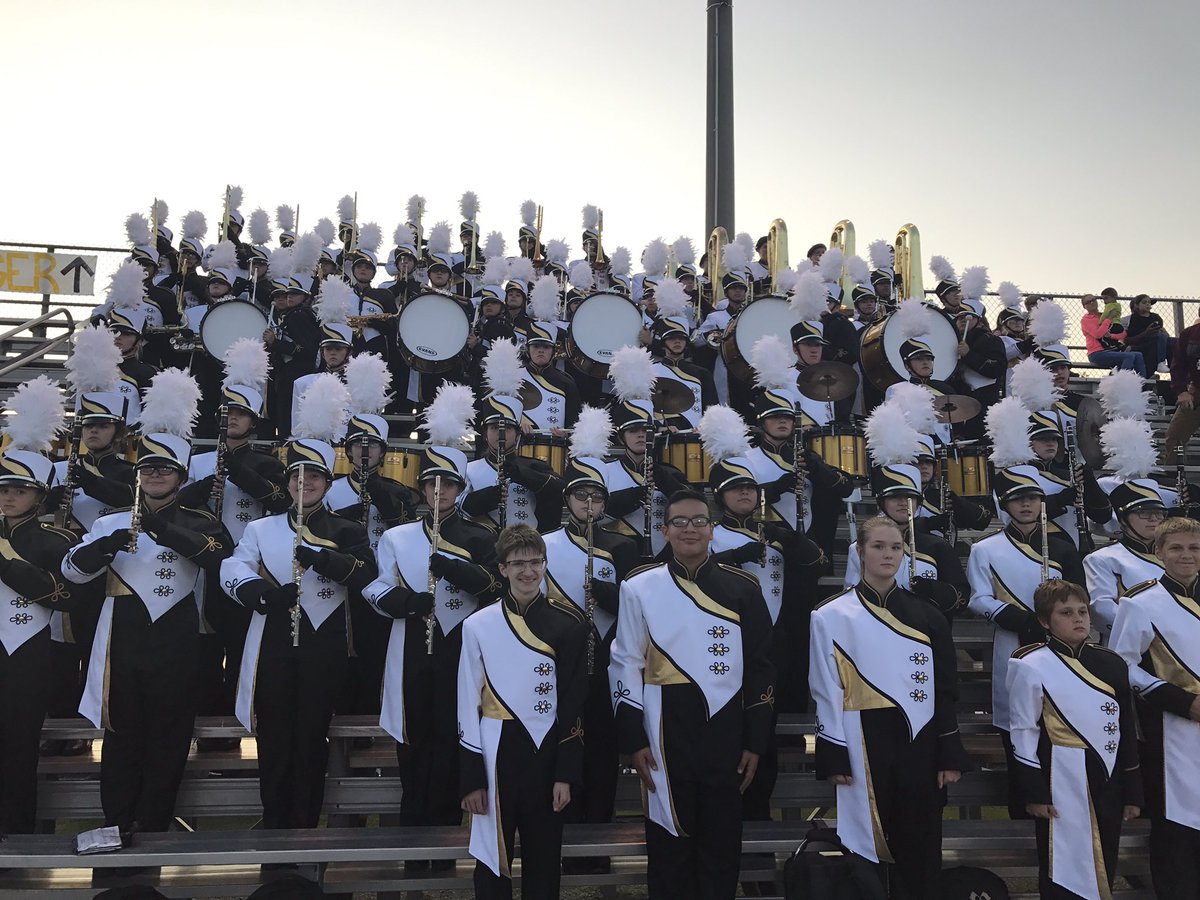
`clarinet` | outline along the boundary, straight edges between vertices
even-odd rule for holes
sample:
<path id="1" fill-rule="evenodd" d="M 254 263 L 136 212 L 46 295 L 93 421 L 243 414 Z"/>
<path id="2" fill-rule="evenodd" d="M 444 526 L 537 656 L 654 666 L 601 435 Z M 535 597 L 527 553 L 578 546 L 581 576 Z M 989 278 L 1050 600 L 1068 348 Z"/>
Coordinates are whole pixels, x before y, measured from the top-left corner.
<path id="1" fill-rule="evenodd" d="M 509 488 L 508 480 L 504 472 L 507 454 L 506 439 L 507 426 L 502 420 L 499 427 L 497 451 L 497 473 L 499 485 L 499 503 L 498 516 L 500 529 L 506 528 L 507 514 L 507 507 Z"/>
<path id="2" fill-rule="evenodd" d="M 917 575 L 916 566 L 916 543 L 915 520 L 915 509 L 916 501 L 910 498 L 907 506 L 908 514 L 909 546 L 908 551 L 908 562 L 909 590 L 913 589 Z"/>
<path id="3" fill-rule="evenodd" d="M 226 459 L 227 449 L 228 405 L 222 405 L 220 414 L 218 439 L 215 454 L 214 479 L 210 500 L 213 511 L 219 522 L 222 517 L 224 491 L 227 474 L 227 463 Z"/>
<path id="4" fill-rule="evenodd" d="M 1085 509 L 1084 486 L 1077 480 L 1076 471 L 1079 464 L 1075 439 L 1074 426 L 1072 422 L 1068 421 L 1063 423 L 1067 454 L 1067 461 L 1070 468 L 1070 484 L 1075 490 L 1074 508 L 1077 528 L 1079 535 L 1080 549 L 1086 553 L 1094 548 L 1094 543 L 1091 536 Z"/>
<path id="5" fill-rule="evenodd" d="M 767 563 L 767 552 L 768 546 L 765 527 L 767 514 L 766 493 L 760 489 L 759 494 L 760 499 L 759 504 L 758 539 L 760 552 L 759 555 L 759 566 L 765 567 Z"/>
<path id="6" fill-rule="evenodd" d="M 1041 543 L 1041 580 L 1043 584 L 1050 579 L 1050 569 L 1049 548 L 1047 514 L 1045 499 L 1042 500 L 1040 511 Z"/>
<path id="7" fill-rule="evenodd" d="M 361 504 L 363 527 L 370 533 L 370 518 L 371 498 L 367 486 L 369 458 L 369 443 L 364 437 L 361 442 L 359 499 Z"/>
<path id="8" fill-rule="evenodd" d="M 292 644 L 294 648 L 299 646 L 299 640 L 301 620 L 301 608 L 299 590 L 301 586 L 303 574 L 303 568 L 297 556 L 303 543 L 304 515 L 304 463 L 298 466 L 297 491 L 297 518 L 293 554 L 293 583 L 297 586 L 298 592 L 295 605 L 291 608 L 291 632 Z"/>
<path id="9" fill-rule="evenodd" d="M 66 528 L 71 517 L 76 487 L 75 481 L 82 435 L 82 412 L 77 412 L 74 419 L 71 435 L 71 444 L 66 465 L 63 497 L 56 513 L 55 525 L 59 528 Z"/>
<path id="10" fill-rule="evenodd" d="M 648 438 L 643 461 L 643 480 L 645 493 L 644 500 L 644 556 L 653 557 L 652 542 L 652 529 L 653 525 L 652 508 L 655 489 L 653 463 L 654 432 L 648 430 Z"/>
<path id="11" fill-rule="evenodd" d="M 801 436 L 801 429 L 798 423 L 793 432 L 793 474 L 795 481 L 793 489 L 794 493 L 796 510 L 795 530 L 798 535 L 804 532 L 804 521 L 807 516 L 806 501 L 804 482 L 807 476 L 806 467 L 802 453 Z"/>
<path id="12" fill-rule="evenodd" d="M 593 520 L 591 502 L 589 498 L 587 506 L 587 549 L 585 573 L 583 588 L 585 611 L 588 624 L 587 655 L 587 674 L 594 674 L 595 662 L 596 640 L 597 634 L 594 621 L 595 617 L 595 599 L 593 593 L 594 549 L 593 536 Z"/>
<path id="13" fill-rule="evenodd" d="M 957 538 L 954 507 L 949 484 L 948 447 L 943 444 L 938 450 L 940 483 L 939 490 L 939 504 L 941 511 L 947 516 L 947 524 L 944 532 L 946 541 L 954 548 Z"/>
<path id="14" fill-rule="evenodd" d="M 133 554 L 137 553 L 138 539 L 141 529 L 141 523 L 142 513 L 141 478 L 140 469 L 135 471 L 134 495 L 130 520 L 130 537 L 126 552 Z"/>
<path id="15" fill-rule="evenodd" d="M 1186 480 L 1182 446 L 1176 450 L 1176 482 L 1177 504 L 1183 511 L 1185 515 L 1190 515 L 1191 502 L 1185 502 L 1185 496 L 1190 501 L 1188 486 Z M 70 466 L 68 462 L 68 480 L 70 477 Z"/>
<path id="16" fill-rule="evenodd" d="M 428 575 L 427 590 L 434 598 L 434 608 L 425 616 L 426 634 L 425 640 L 427 655 L 431 655 L 433 651 L 433 643 L 436 624 L 436 587 L 439 580 L 430 567 Z M 436 554 L 440 538 L 440 490 L 441 476 L 436 474 L 434 488 L 434 499 L 432 511 L 432 532 L 430 550 L 430 562 Z"/>

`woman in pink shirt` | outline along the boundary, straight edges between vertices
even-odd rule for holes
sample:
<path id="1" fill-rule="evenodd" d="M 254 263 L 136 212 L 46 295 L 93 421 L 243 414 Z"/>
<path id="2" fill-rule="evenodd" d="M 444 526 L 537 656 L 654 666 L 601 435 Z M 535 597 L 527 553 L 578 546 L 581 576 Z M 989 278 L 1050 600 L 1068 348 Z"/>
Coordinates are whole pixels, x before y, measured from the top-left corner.
<path id="1" fill-rule="evenodd" d="M 1142 377 L 1146 377 L 1144 358 L 1141 353 L 1122 350 L 1105 348 L 1102 339 L 1123 343 L 1123 328 L 1110 317 L 1101 319 L 1099 312 L 1099 301 L 1095 295 L 1088 294 L 1082 298 L 1081 303 L 1086 312 L 1081 321 L 1081 328 L 1085 337 L 1088 358 L 1091 363 L 1103 366 L 1134 370 Z M 1118 334 L 1112 334 L 1113 324 L 1117 324 Z"/>

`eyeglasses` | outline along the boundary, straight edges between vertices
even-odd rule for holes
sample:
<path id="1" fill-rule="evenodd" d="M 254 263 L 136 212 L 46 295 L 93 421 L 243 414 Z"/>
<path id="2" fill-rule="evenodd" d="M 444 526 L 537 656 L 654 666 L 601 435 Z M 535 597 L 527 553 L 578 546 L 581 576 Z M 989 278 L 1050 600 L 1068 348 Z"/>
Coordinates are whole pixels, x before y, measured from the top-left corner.
<path id="1" fill-rule="evenodd" d="M 175 467 L 167 466 L 143 466 L 138 469 L 143 476 L 165 476 L 174 474 L 178 471 Z"/>
<path id="2" fill-rule="evenodd" d="M 545 565 L 547 561 L 545 557 L 528 559 L 512 559 L 503 563 L 506 567 L 519 570 L 530 569 L 536 569 Z"/>
<path id="3" fill-rule="evenodd" d="M 703 529 L 711 524 L 716 520 L 706 515 L 698 515 L 693 517 L 677 516 L 673 517 L 667 520 L 666 524 L 671 527 L 682 529 L 691 526 L 698 529 Z"/>
<path id="4" fill-rule="evenodd" d="M 576 490 L 572 492 L 571 497 L 578 502 L 586 502 L 590 501 L 595 503 L 602 502 L 605 498 L 605 494 L 599 491 Z"/>

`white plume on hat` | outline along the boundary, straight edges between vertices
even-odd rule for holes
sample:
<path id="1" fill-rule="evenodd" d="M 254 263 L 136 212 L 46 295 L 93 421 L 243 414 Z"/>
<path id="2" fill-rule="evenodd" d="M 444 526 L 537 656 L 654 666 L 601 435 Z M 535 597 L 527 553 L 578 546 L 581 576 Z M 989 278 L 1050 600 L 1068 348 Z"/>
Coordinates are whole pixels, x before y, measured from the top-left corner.
<path id="1" fill-rule="evenodd" d="M 230 240 L 224 240 L 213 246 L 208 253 L 204 262 L 206 269 L 211 272 L 219 268 L 236 268 L 238 264 L 236 245 Z"/>
<path id="2" fill-rule="evenodd" d="M 930 270 L 939 281 L 946 281 L 957 282 L 957 275 L 954 268 L 947 258 L 939 255 L 935 255 L 931 257 L 929 264 Z"/>
<path id="3" fill-rule="evenodd" d="M 483 274 L 483 283 L 487 285 L 502 285 L 508 277 L 509 269 L 509 263 L 503 255 L 493 255 L 487 257 Z"/>
<path id="4" fill-rule="evenodd" d="M 276 249 L 271 255 L 268 264 L 268 275 L 274 282 L 285 283 L 290 279 L 294 270 L 293 247 Z"/>
<path id="5" fill-rule="evenodd" d="M 228 347 L 223 357 L 224 369 L 223 386 L 244 385 L 252 388 L 261 393 L 266 386 L 270 368 L 269 355 L 259 338 L 239 338 Z"/>
<path id="6" fill-rule="evenodd" d="M 407 220 L 415 226 L 423 216 L 426 201 L 424 197 L 416 194 L 410 196 L 407 202 L 406 209 Z"/>
<path id="7" fill-rule="evenodd" d="M 336 374 L 326 372 L 317 374 L 299 398 L 297 414 L 292 429 L 292 437 L 296 439 L 312 439 L 331 443 L 336 440 L 349 417 L 351 398 L 348 388 Z"/>
<path id="8" fill-rule="evenodd" d="M 120 365 L 122 356 L 109 330 L 101 326 L 88 326 L 74 335 L 72 355 L 66 360 L 67 380 L 77 398 L 83 393 L 100 391 L 109 392 L 116 390 L 120 379 Z"/>
<path id="9" fill-rule="evenodd" d="M 471 222 L 475 220 L 479 210 L 479 202 L 477 194 L 473 191 L 468 190 L 461 195 L 459 206 L 460 212 L 464 220 Z"/>
<path id="10" fill-rule="evenodd" d="M 532 199 L 524 201 L 521 205 L 520 210 L 521 220 L 523 225 L 531 229 L 536 227 L 537 204 Z"/>
<path id="11" fill-rule="evenodd" d="M 854 285 L 865 285 L 870 283 L 870 269 L 866 261 L 857 255 L 849 257 L 846 261 L 846 272 Z"/>
<path id="12" fill-rule="evenodd" d="M 790 293 L 795 288 L 799 281 L 800 273 L 790 268 L 786 268 L 779 271 L 776 279 L 779 291 L 784 294 Z"/>
<path id="13" fill-rule="evenodd" d="M 164 199 L 156 198 L 152 205 L 154 213 L 154 217 L 157 227 L 163 228 L 169 215 L 169 208 L 167 203 Z"/>
<path id="14" fill-rule="evenodd" d="M 50 448 L 54 437 L 62 429 L 64 421 L 64 410 L 62 394 L 57 384 L 44 375 L 20 384 L 9 400 L 7 406 L 12 415 L 5 418 L 3 431 L 11 440 L 7 449 L 46 453 Z"/>
<path id="15" fill-rule="evenodd" d="M 555 276 L 547 274 L 538 277 L 531 291 L 529 309 L 530 314 L 536 321 L 549 322 L 554 321 L 558 318 L 559 304 L 559 284 Z"/>
<path id="16" fill-rule="evenodd" d="M 1039 347 L 1044 347 L 1061 343 L 1065 337 L 1066 329 L 1066 314 L 1062 307 L 1057 303 L 1047 299 L 1043 299 L 1036 304 L 1030 312 L 1028 328 L 1029 333 Z"/>
<path id="17" fill-rule="evenodd" d="M 141 213 L 132 213 L 126 218 L 125 226 L 127 237 L 130 243 L 135 246 L 143 246 L 152 244 L 149 222 L 146 216 Z"/>
<path id="18" fill-rule="evenodd" d="M 594 272 L 590 263 L 585 260 L 578 260 L 569 267 L 568 279 L 572 287 L 579 292 L 585 292 L 591 290 L 595 284 Z"/>
<path id="19" fill-rule="evenodd" d="M 689 237 L 681 236 L 674 241 L 672 245 L 672 249 L 675 258 L 678 265 L 694 265 L 696 258 L 696 251 L 694 243 Z"/>
<path id="20" fill-rule="evenodd" d="M 191 210 L 183 217 L 181 229 L 183 238 L 193 240 L 199 241 L 203 239 L 207 232 L 207 221 L 204 213 L 198 210 Z"/>
<path id="21" fill-rule="evenodd" d="M 910 424 L 903 407 L 889 400 L 875 408 L 866 421 L 865 428 L 869 455 L 874 463 L 880 466 L 887 465 L 910 464 L 915 460 L 921 448 L 920 433 Z"/>
<path id="22" fill-rule="evenodd" d="M 629 249 L 623 246 L 619 246 L 609 255 L 610 269 L 613 275 L 628 276 L 631 270 L 631 255 Z"/>
<path id="23" fill-rule="evenodd" d="M 535 279 L 536 275 L 532 260 L 523 256 L 519 256 L 508 261 L 507 277 L 510 281 L 515 280 L 527 284 Z"/>
<path id="24" fill-rule="evenodd" d="M 185 438 L 190 436 L 198 415 L 198 405 L 202 394 L 195 378 L 178 368 L 169 368 L 156 373 L 144 395 L 139 422 L 143 434 L 156 433 L 166 433 Z"/>
<path id="25" fill-rule="evenodd" d="M 1101 448 L 1106 457 L 1108 466 L 1119 479 L 1126 480 L 1145 477 L 1156 468 L 1156 452 L 1153 441 L 1153 432 L 1150 424 L 1142 419 L 1124 417 L 1115 419 L 1103 425 L 1100 430 Z"/>
<path id="26" fill-rule="evenodd" d="M 746 423 L 742 416 L 729 406 L 718 404 L 707 408 L 701 417 L 697 426 L 704 450 L 715 463 L 719 463 L 732 457 L 743 456 L 749 452 L 751 447 Z"/>
<path id="27" fill-rule="evenodd" d="M 778 335 L 768 334 L 759 338 L 752 347 L 750 354 L 750 362 L 755 374 L 754 380 L 756 385 L 766 390 L 775 390 L 787 387 L 795 388 L 797 372 L 793 365 L 795 361 L 795 354 Z"/>
<path id="28" fill-rule="evenodd" d="M 303 234 L 298 237 L 292 247 L 293 259 L 293 271 L 296 275 L 312 277 L 320 260 L 323 247 L 319 234 L 314 231 Z"/>
<path id="29" fill-rule="evenodd" d="M 810 270 L 801 275 L 794 289 L 790 303 L 790 308 L 798 317 L 802 321 L 818 321 L 827 308 L 827 302 L 828 296 L 823 277 L 819 271 Z"/>
<path id="30" fill-rule="evenodd" d="M 649 400 L 657 377 L 649 351 L 642 347 L 624 346 L 619 348 L 613 353 L 609 373 L 613 383 L 615 396 L 623 403 L 630 400 Z"/>
<path id="31" fill-rule="evenodd" d="M 869 244 L 868 249 L 868 253 L 871 265 L 876 269 L 889 269 L 893 263 L 892 247 L 887 242 L 881 239 L 876 239 Z"/>
<path id="32" fill-rule="evenodd" d="M 903 339 L 909 339 L 929 334 L 934 326 L 933 317 L 937 314 L 917 298 L 910 298 L 900 303 L 898 309 L 894 315 L 892 325 Z"/>
<path id="33" fill-rule="evenodd" d="M 808 257 L 807 257 L 799 261 L 795 267 L 795 270 L 798 275 L 802 275 L 810 271 L 816 271 L 816 267 Z"/>
<path id="34" fill-rule="evenodd" d="M 240 186 L 230 185 L 227 189 L 226 197 L 228 201 L 228 206 L 230 213 L 239 212 L 243 201 L 243 191 Z"/>
<path id="35" fill-rule="evenodd" d="M 369 352 L 355 355 L 347 362 L 345 371 L 346 385 L 350 398 L 350 408 L 354 413 L 379 414 L 384 410 L 391 398 L 390 388 L 392 376 L 386 362 L 378 354 Z"/>
<path id="36" fill-rule="evenodd" d="M 252 245 L 265 245 L 270 241 L 271 237 L 269 214 L 263 208 L 257 208 L 251 214 L 248 220 L 248 235 Z"/>
<path id="37" fill-rule="evenodd" d="M 970 266 L 963 270 L 960 286 L 964 299 L 980 300 L 990 287 L 990 278 L 986 266 Z"/>
<path id="38" fill-rule="evenodd" d="M 747 232 L 738 232 L 732 243 L 742 248 L 745 254 L 746 264 L 748 265 L 750 261 L 754 259 L 755 253 L 755 242 L 753 237 Z"/>
<path id="39" fill-rule="evenodd" d="M 294 208 L 289 205 L 283 204 L 277 206 L 276 211 L 276 221 L 277 225 L 282 232 L 293 232 L 296 224 L 296 213 Z"/>
<path id="40" fill-rule="evenodd" d="M 746 269 L 752 257 L 752 251 L 748 253 L 744 245 L 736 242 L 731 242 L 725 246 L 722 261 L 725 270 L 729 272 L 739 272 Z"/>
<path id="41" fill-rule="evenodd" d="M 349 316 L 353 314 L 358 297 L 355 291 L 335 272 L 324 278 L 321 282 L 317 298 L 313 305 L 313 310 L 319 321 L 325 324 L 346 324 Z"/>
<path id="42" fill-rule="evenodd" d="M 492 394 L 514 397 L 518 395 L 524 381 L 524 374 L 519 355 L 519 351 L 514 341 L 510 339 L 501 339 L 494 342 L 483 362 L 483 374 L 484 382 Z"/>
<path id="43" fill-rule="evenodd" d="M 546 256 L 548 261 L 561 266 L 565 264 L 570 254 L 570 248 L 566 241 L 561 239 L 550 239 L 546 245 Z"/>
<path id="44" fill-rule="evenodd" d="M 329 246 L 336 239 L 336 227 L 330 218 L 323 217 L 319 219 L 314 227 L 314 231 L 321 243 L 322 248 Z"/>
<path id="45" fill-rule="evenodd" d="M 1035 357 L 1029 357 L 1022 360 L 1013 367 L 1011 374 L 1011 388 L 1010 395 L 1016 398 L 1029 413 L 1052 408 L 1058 399 L 1049 370 Z"/>
<path id="46" fill-rule="evenodd" d="M 416 235 L 412 226 L 406 222 L 397 225 L 393 233 L 394 243 L 397 247 L 405 245 L 415 246 L 416 242 Z"/>
<path id="47" fill-rule="evenodd" d="M 589 457 L 603 458 L 609 452 L 613 425 L 611 414 L 608 409 L 591 406 L 584 406 L 579 413 L 571 433 L 569 447 L 569 455 L 574 458 Z"/>
<path id="48" fill-rule="evenodd" d="M 997 469 L 1026 464 L 1034 455 L 1030 441 L 1030 430 L 1029 411 L 1014 397 L 1007 397 L 987 409 L 985 421 L 987 433 L 992 444 L 991 461 Z"/>
<path id="49" fill-rule="evenodd" d="M 846 262 L 845 254 L 841 247 L 831 247 L 822 254 L 817 266 L 826 284 L 840 282 Z"/>
<path id="50" fill-rule="evenodd" d="M 587 204 L 582 209 L 582 225 L 585 230 L 594 230 L 598 227 L 599 215 L 599 210 L 595 205 Z"/>
<path id="51" fill-rule="evenodd" d="M 1118 370 L 1104 376 L 1099 382 L 1095 391 L 1105 412 L 1110 419 L 1125 418 L 1145 419 L 1149 415 L 1150 395 L 1143 391 L 1143 382 L 1141 377 L 1133 370 Z"/>
<path id="52" fill-rule="evenodd" d="M 644 272 L 647 276 L 658 277 L 665 275 L 670 251 L 666 243 L 660 238 L 655 238 L 646 245 L 642 255 L 642 264 Z"/>
<path id="53" fill-rule="evenodd" d="M 337 208 L 340 221 L 344 223 L 353 223 L 356 212 L 356 204 L 355 199 L 352 195 L 346 194 L 338 201 Z"/>
<path id="54" fill-rule="evenodd" d="M 671 317 L 683 315 L 688 306 L 690 299 L 682 283 L 676 278 L 664 278 L 656 285 L 655 295 L 659 317 Z"/>
<path id="55" fill-rule="evenodd" d="M 900 382 L 891 387 L 891 395 L 887 401 L 896 404 L 904 412 L 906 420 L 920 434 L 933 433 L 939 423 L 934 403 L 935 397 L 931 391 L 920 385 L 907 382 Z"/>
<path id="56" fill-rule="evenodd" d="M 1022 300 L 1022 296 L 1019 288 L 1012 281 L 1004 281 L 999 284 L 997 291 L 998 295 L 1003 303 L 1007 307 L 1019 307 Z"/>
<path id="57" fill-rule="evenodd" d="M 449 223 L 443 220 L 438 222 L 432 227 L 427 245 L 428 249 L 430 253 L 448 253 L 450 249 L 451 237 L 451 231 Z"/>
<path id="58" fill-rule="evenodd" d="M 498 231 L 491 231 L 486 238 L 483 247 L 483 254 L 486 260 L 495 257 L 504 257 L 506 250 L 506 243 L 502 233 Z"/>
<path id="59" fill-rule="evenodd" d="M 137 261 L 125 260 L 117 269 L 112 277 L 108 291 L 108 299 L 115 308 L 127 309 L 135 307 L 144 301 L 147 293 L 145 283 L 145 271 Z"/>
<path id="60" fill-rule="evenodd" d="M 434 399 L 425 409 L 423 416 L 431 445 L 452 446 L 462 442 L 474 416 L 475 398 L 470 387 L 446 382 L 438 389 Z"/>
<path id="61" fill-rule="evenodd" d="M 361 226 L 358 233 L 357 242 L 358 247 L 373 253 L 377 253 L 382 241 L 382 232 L 380 226 L 374 222 L 368 222 Z"/>

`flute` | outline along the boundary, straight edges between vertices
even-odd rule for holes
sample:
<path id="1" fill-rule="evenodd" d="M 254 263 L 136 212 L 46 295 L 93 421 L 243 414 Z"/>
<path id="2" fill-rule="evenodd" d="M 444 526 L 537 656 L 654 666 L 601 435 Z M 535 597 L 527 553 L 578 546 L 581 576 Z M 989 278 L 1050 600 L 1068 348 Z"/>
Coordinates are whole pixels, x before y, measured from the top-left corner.
<path id="1" fill-rule="evenodd" d="M 141 507 L 142 503 L 141 488 L 141 470 L 137 469 L 135 473 L 134 494 L 130 522 L 130 535 L 127 552 L 134 555 L 137 551 L 138 539 L 141 529 L 141 522 L 142 514 Z"/>
<path id="2" fill-rule="evenodd" d="M 767 549 L 768 547 L 765 527 L 767 514 L 766 492 L 760 488 L 759 491 L 759 510 L 758 533 L 758 541 L 760 546 L 759 565 L 765 567 L 767 563 Z"/>
<path id="3" fill-rule="evenodd" d="M 913 588 L 917 576 L 916 567 L 915 510 L 916 501 L 910 497 L 908 501 L 907 509 L 908 513 L 908 529 L 909 537 L 908 560 L 909 589 Z"/>
<path id="4" fill-rule="evenodd" d="M 1047 509 L 1045 499 L 1043 498 L 1040 509 L 1041 545 L 1041 578 L 1042 584 L 1050 579 L 1050 570 L 1049 549 L 1047 515 Z"/>
<path id="5" fill-rule="evenodd" d="M 293 647 L 298 647 L 301 621 L 300 591 L 304 570 L 298 558 L 298 552 L 303 544 L 304 514 L 304 492 L 305 468 L 303 463 L 298 465 L 297 484 L 297 521 L 294 541 L 293 562 L 293 582 L 297 587 L 297 596 L 295 605 L 291 608 L 291 634 Z"/>
<path id="6" fill-rule="evenodd" d="M 427 589 L 430 594 L 434 596 L 434 608 L 425 616 L 426 634 L 426 647 L 427 655 L 431 655 L 433 651 L 433 642 L 436 625 L 436 591 L 438 579 L 430 567 L 428 575 Z M 432 534 L 430 548 L 430 563 L 436 554 L 440 538 L 440 493 L 441 475 L 435 475 L 434 490 L 434 498 L 432 506 Z"/>
<path id="7" fill-rule="evenodd" d="M 597 634 L 594 623 L 595 613 L 595 599 L 593 593 L 594 550 L 593 535 L 594 524 L 592 509 L 592 502 L 590 496 L 587 502 L 587 548 L 585 574 L 583 586 L 585 613 L 588 624 L 587 653 L 587 674 L 594 674 L 595 662 L 596 640 Z"/>
<path id="8" fill-rule="evenodd" d="M 644 501 L 644 556 L 649 557 L 653 556 L 652 543 L 652 511 L 655 488 L 654 481 L 653 461 L 654 431 L 647 429 L 647 445 L 644 452 L 643 469 L 643 480 L 645 492 Z"/>
<path id="9" fill-rule="evenodd" d="M 361 505 L 363 526 L 370 534 L 370 520 L 371 498 L 367 486 L 369 459 L 369 443 L 364 436 L 361 441 L 359 498 Z"/>

